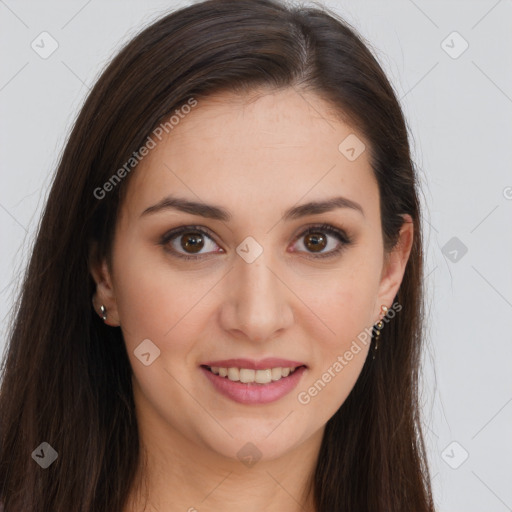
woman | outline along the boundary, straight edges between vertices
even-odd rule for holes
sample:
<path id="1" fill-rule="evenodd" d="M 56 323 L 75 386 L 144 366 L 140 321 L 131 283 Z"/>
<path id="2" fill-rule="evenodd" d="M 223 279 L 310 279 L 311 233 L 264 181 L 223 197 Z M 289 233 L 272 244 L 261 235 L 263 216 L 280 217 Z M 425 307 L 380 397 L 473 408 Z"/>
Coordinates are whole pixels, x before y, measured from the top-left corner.
<path id="1" fill-rule="evenodd" d="M 101 511 L 183 510 L 354 511 L 434 511 L 420 422 L 417 391 L 423 314 L 421 217 L 404 116 L 395 95 L 380 66 L 355 31 L 333 13 L 315 8 L 293 8 L 273 0 L 208 0 L 169 14 L 141 32 L 110 63 L 87 98 L 67 143 L 47 201 L 10 335 L 1 388 L 0 496 L 6 510 Z"/>

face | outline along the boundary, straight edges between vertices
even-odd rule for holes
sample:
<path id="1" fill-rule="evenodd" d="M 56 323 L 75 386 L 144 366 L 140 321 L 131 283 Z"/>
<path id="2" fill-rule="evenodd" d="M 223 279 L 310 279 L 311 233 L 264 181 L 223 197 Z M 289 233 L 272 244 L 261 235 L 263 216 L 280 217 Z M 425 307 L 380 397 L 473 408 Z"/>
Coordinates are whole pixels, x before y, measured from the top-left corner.
<path id="1" fill-rule="evenodd" d="M 138 416 L 161 432 L 166 431 L 207 453 L 233 458 L 248 441 L 257 447 L 263 457 L 271 460 L 295 449 L 320 432 L 352 390 L 368 354 L 369 344 L 361 343 L 361 334 L 379 320 L 381 304 L 390 308 L 403 276 L 412 240 L 411 223 L 403 226 L 400 249 L 384 258 L 378 188 L 365 150 L 354 160 L 338 148 L 350 134 L 369 147 L 365 137 L 334 117 L 332 109 L 316 96 L 288 89 L 245 98 L 225 93 L 202 100 L 133 170 L 116 228 L 111 270 L 104 263 L 93 270 L 97 286 L 97 303 L 107 306 L 107 323 L 121 327 L 133 371 L 134 390 Z M 282 377 L 268 384 L 234 382 L 203 367 L 224 360 L 218 367 L 248 368 L 237 375 L 244 380 Z M 334 208 L 299 208 L 306 204 L 343 197 Z M 203 211 L 171 206 L 171 198 L 203 204 Z M 271 368 L 303 366 L 286 377 Z M 285 362 L 267 362 L 257 373 L 257 363 L 266 358 L 280 358 Z M 250 361 L 236 364 L 225 360 L 242 358 Z M 234 379 L 237 371 L 228 370 Z"/>

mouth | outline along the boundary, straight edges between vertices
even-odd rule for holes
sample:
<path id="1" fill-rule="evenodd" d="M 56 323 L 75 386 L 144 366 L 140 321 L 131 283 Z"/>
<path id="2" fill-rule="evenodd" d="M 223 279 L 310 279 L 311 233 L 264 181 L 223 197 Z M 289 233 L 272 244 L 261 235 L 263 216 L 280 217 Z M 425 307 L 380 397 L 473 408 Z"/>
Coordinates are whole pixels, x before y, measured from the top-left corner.
<path id="1" fill-rule="evenodd" d="M 307 366 L 303 364 L 287 367 L 272 366 L 267 368 L 260 366 L 266 366 L 266 363 L 254 363 L 261 368 L 256 369 L 233 366 L 225 366 L 221 367 L 205 364 L 200 365 L 200 370 L 214 390 L 225 397 L 235 402 L 249 406 L 266 404 L 279 401 L 295 389 L 308 371 Z"/>
<path id="2" fill-rule="evenodd" d="M 287 367 L 271 367 L 263 369 L 258 369 L 238 367 L 224 367 L 216 366 L 202 365 L 200 366 L 218 377 L 228 380 L 232 382 L 237 382 L 246 384 L 267 385 L 271 383 L 280 381 L 289 377 L 302 368 L 306 368 L 306 365 L 302 365 Z"/>

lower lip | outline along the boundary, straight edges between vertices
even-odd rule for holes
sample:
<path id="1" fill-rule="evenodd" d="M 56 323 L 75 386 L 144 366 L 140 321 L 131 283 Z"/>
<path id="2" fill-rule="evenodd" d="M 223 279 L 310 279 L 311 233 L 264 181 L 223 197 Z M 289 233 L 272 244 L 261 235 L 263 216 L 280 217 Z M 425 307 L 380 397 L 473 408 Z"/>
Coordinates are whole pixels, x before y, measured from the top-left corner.
<path id="1" fill-rule="evenodd" d="M 232 381 L 225 377 L 221 377 L 213 373 L 204 367 L 199 367 L 213 385 L 217 391 L 236 402 L 246 404 L 266 404 L 278 400 L 292 391 L 297 385 L 307 367 L 303 366 L 295 370 L 292 374 L 277 381 L 273 381 L 267 384 L 245 383 Z"/>

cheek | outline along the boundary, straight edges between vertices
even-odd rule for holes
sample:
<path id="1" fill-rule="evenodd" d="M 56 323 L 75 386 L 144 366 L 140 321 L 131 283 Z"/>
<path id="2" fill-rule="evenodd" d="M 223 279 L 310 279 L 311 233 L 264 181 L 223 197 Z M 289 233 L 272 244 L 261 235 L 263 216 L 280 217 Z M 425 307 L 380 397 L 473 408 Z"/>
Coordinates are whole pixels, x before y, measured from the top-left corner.
<path id="1" fill-rule="evenodd" d="M 378 286 L 377 273 L 368 265 L 347 266 L 338 272 L 326 277 L 302 281 L 303 299 L 306 305 L 315 315 L 306 315 L 311 319 L 311 323 L 315 322 L 323 340 L 322 350 L 328 353 L 335 351 L 343 350 L 345 346 L 350 346 L 351 342 L 367 327 L 371 327 L 374 304 Z M 311 324 L 309 330 L 314 329 Z"/>
<path id="2" fill-rule="evenodd" d="M 305 303 L 316 315 L 305 315 L 310 319 L 308 325 L 304 324 L 303 328 L 315 339 L 314 358 L 309 377 L 299 391 L 298 400 L 300 404 L 312 404 L 316 408 L 325 409 L 326 418 L 331 417 L 347 398 L 359 376 L 368 354 L 371 338 L 372 315 L 378 284 L 378 265 L 366 258 L 361 263 L 355 262 L 343 266 L 338 273 L 333 273 L 328 280 L 317 275 L 317 279 L 308 280 L 308 286 L 303 285 Z M 310 284 L 317 283 L 317 287 Z"/>
<path id="3" fill-rule="evenodd" d="M 201 310 L 207 302 L 205 295 L 215 284 L 213 277 L 201 276 L 188 272 L 181 272 L 172 267 L 164 258 L 153 258 L 149 265 L 147 255 L 142 252 L 131 251 L 129 257 L 119 258 L 116 270 L 117 281 L 115 285 L 117 306 L 122 330 L 128 350 L 132 351 L 145 339 L 150 339 L 161 351 L 161 356 L 165 356 L 166 349 L 172 345 L 172 353 L 183 353 L 189 350 L 190 339 L 197 338 L 196 331 L 200 329 Z"/>
<path id="4" fill-rule="evenodd" d="M 309 411 L 314 409 L 317 419 L 322 417 L 325 422 L 332 416 L 345 401 L 358 379 L 367 357 L 371 339 L 371 322 L 370 318 L 374 300 L 373 286 L 371 280 L 345 280 L 336 285 L 332 283 L 316 296 L 314 310 L 320 312 L 321 322 L 316 318 L 307 329 L 315 339 L 314 355 L 309 376 L 297 392 L 297 401 Z M 316 328 L 324 335 L 314 336 L 313 322 L 317 323 Z"/>

